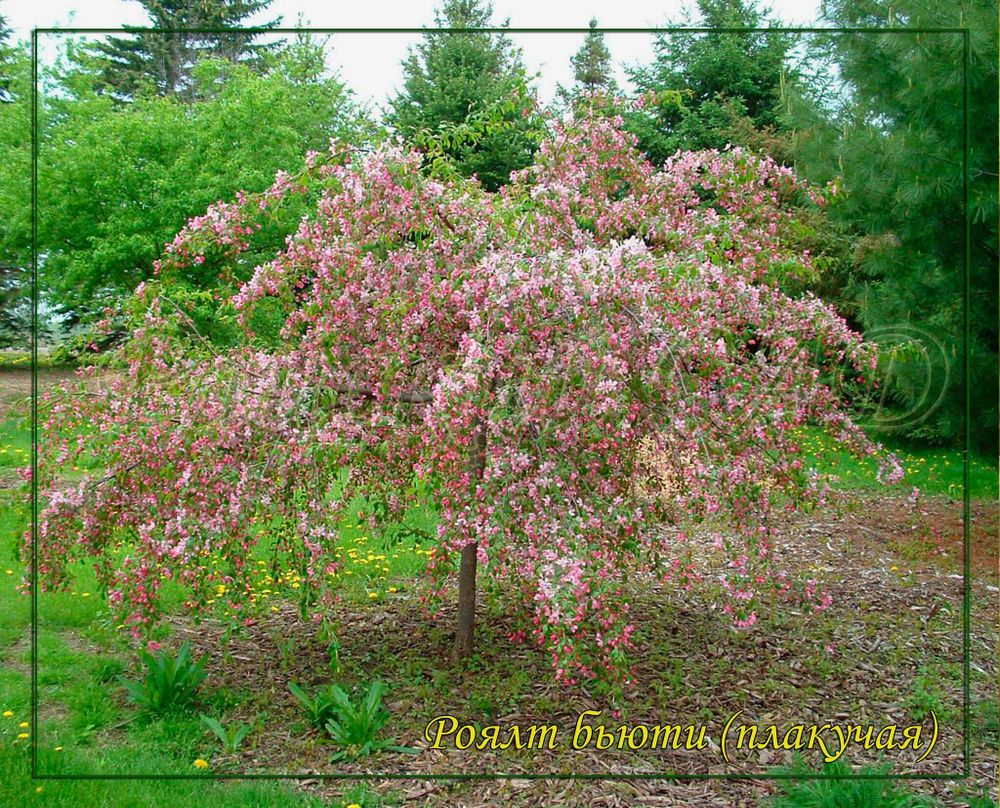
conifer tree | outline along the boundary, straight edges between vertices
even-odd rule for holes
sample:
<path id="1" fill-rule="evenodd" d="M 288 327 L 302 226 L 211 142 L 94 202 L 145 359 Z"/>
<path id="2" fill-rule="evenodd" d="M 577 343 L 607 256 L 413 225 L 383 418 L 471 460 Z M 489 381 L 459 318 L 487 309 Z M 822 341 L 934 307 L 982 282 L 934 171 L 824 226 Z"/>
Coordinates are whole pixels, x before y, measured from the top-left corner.
<path id="1" fill-rule="evenodd" d="M 610 52 L 605 43 L 603 32 L 597 30 L 597 18 L 592 18 L 589 23 L 590 30 L 586 36 L 583 45 L 571 58 L 575 81 L 578 89 L 588 93 L 597 91 L 614 92 L 616 85 L 614 79 Z"/>
<path id="2" fill-rule="evenodd" d="M 729 30 L 704 34 L 664 33 L 656 36 L 655 59 L 651 64 L 630 70 L 629 75 L 639 92 L 665 94 L 671 101 L 649 109 L 646 115 L 632 117 L 629 128 L 639 137 L 641 147 L 656 162 L 661 162 L 679 149 L 724 148 L 727 144 L 746 145 L 753 131 L 774 130 L 780 126 L 778 111 L 782 82 L 787 79 L 786 59 L 791 43 L 789 36 L 776 32 L 743 33 Z M 690 13 L 678 24 L 727 29 L 760 28 L 778 25 L 770 11 L 759 7 L 754 0 L 697 0 L 699 19 L 693 21 Z"/>
<path id="3" fill-rule="evenodd" d="M 827 48 L 843 80 L 840 98 L 819 96 L 810 104 L 796 104 L 790 114 L 797 129 L 794 148 L 797 169 L 816 181 L 837 180 L 841 190 L 830 214 L 853 235 L 854 250 L 841 306 L 875 339 L 886 341 L 882 367 L 887 383 L 881 419 L 919 441 L 960 443 L 963 435 L 965 389 L 963 367 L 963 272 L 965 222 L 962 175 L 963 115 L 963 46 L 961 34 L 916 33 L 889 35 L 829 35 L 819 44 Z M 824 8 L 825 21 L 840 27 L 970 27 L 970 93 L 971 343 L 971 391 L 975 443 L 996 450 L 997 400 L 997 325 L 998 27 L 995 1 L 970 0 L 954 5 L 933 5 L 917 0 L 829 0 Z"/>
<path id="4" fill-rule="evenodd" d="M 505 34 L 479 31 L 450 32 L 439 29 L 478 29 L 492 27 L 493 5 L 479 0 L 446 0 L 435 14 L 435 27 L 424 34 L 423 41 L 412 49 L 403 64 L 404 78 L 403 89 L 392 101 L 387 119 L 394 128 L 406 137 L 466 122 L 472 116 L 504 102 L 514 102 L 503 114 L 508 125 L 479 139 L 476 143 L 456 143 L 448 151 L 462 175 L 476 175 L 485 187 L 492 190 L 508 182 L 511 171 L 525 167 L 531 162 L 535 139 L 531 133 L 536 124 L 530 113 L 533 98 L 520 52 Z"/>
<path id="5" fill-rule="evenodd" d="M 136 0 L 145 8 L 152 27 L 173 32 L 167 33 L 126 28 L 136 32 L 127 37 L 111 37 L 93 47 L 93 55 L 100 68 L 100 86 L 120 98 L 133 98 L 139 94 L 176 95 L 190 98 L 192 92 L 191 69 L 201 58 L 222 57 L 234 62 L 259 63 L 274 45 L 254 43 L 255 34 L 242 33 L 235 29 L 233 33 L 183 33 L 184 29 L 213 29 L 246 27 L 251 17 L 270 6 L 272 0 Z M 275 28 L 280 22 L 280 18 L 265 23 L 253 24 L 254 28 Z"/>

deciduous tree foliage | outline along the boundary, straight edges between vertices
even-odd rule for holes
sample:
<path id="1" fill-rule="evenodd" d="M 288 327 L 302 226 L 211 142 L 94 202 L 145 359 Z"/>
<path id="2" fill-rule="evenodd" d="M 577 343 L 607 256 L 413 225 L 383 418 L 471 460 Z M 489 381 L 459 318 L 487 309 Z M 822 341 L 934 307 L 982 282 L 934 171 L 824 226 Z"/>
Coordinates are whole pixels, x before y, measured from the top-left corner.
<path id="1" fill-rule="evenodd" d="M 10 41 L 11 31 L 1 10 L 0 12 L 0 102 L 6 102 L 10 100 L 11 63 L 14 56 L 14 49 Z"/>
<path id="2" fill-rule="evenodd" d="M 26 46 L 9 42 L 9 32 L 0 16 L 0 155 L 0 295 L 0 347 L 24 347 L 30 343 L 31 314 L 27 280 L 30 263 L 30 203 L 31 151 L 30 86 L 31 61 Z"/>
<path id="3" fill-rule="evenodd" d="M 39 153 L 39 243 L 42 251 L 41 286 L 51 300 L 81 319 L 112 305 L 149 277 L 163 246 L 189 218 L 216 200 L 232 198 L 239 189 L 254 193 L 269 186 L 278 168 L 297 169 L 306 150 L 326 148 L 331 137 L 362 138 L 364 124 L 350 92 L 338 79 L 325 76 L 321 45 L 309 39 L 290 45 L 265 75 L 258 75 L 243 66 L 220 60 L 203 61 L 194 73 L 199 99 L 189 105 L 173 97 L 142 97 L 125 106 L 85 90 L 71 100 L 50 102 L 57 108 Z M 188 280 L 202 288 L 212 285 L 216 278 L 189 276 Z M 282 246 L 280 237 L 271 249 Z"/>
<path id="4" fill-rule="evenodd" d="M 683 153 L 656 170 L 638 151 L 619 118 L 586 117 L 556 122 L 533 163 L 499 194 L 463 179 L 436 179 L 421 170 L 421 156 L 391 145 L 369 152 L 337 146 L 296 177 L 282 174 L 265 193 L 213 206 L 172 240 L 158 271 L 163 278 L 213 260 L 236 267 L 260 224 L 298 194 L 319 192 L 317 204 L 279 254 L 261 264 L 229 300 L 247 330 L 243 343 L 223 352 L 205 342 L 157 280 L 138 291 L 139 324 L 120 355 L 127 369 L 102 396 L 71 388 L 51 400 L 39 482 L 47 503 L 39 521 L 38 572 L 45 588 L 67 585 L 74 560 L 94 561 L 116 615 L 139 635 L 159 618 L 164 581 L 183 583 L 196 610 L 222 586 L 233 607 L 255 614 L 246 578 L 258 542 L 269 542 L 274 567 L 299 569 L 311 601 L 320 608 L 337 592 L 337 514 L 357 492 L 379 497 L 396 516 L 428 488 L 442 512 L 427 571 L 436 599 L 449 594 L 458 559 L 506 597 L 525 623 L 510 639 L 537 643 L 563 683 L 596 676 L 628 680 L 627 650 L 635 640 L 627 581 L 665 579 L 679 587 L 693 585 L 686 559 L 691 531 L 707 531 L 726 560 L 718 584 L 725 609 L 739 627 L 752 626 L 767 593 L 822 607 L 827 600 L 814 581 L 790 581 L 772 562 L 771 513 L 822 501 L 824 490 L 803 460 L 798 430 L 817 423 L 863 454 L 879 452 L 851 422 L 841 395 L 872 368 L 873 355 L 842 319 L 815 297 L 786 295 L 777 282 L 808 264 L 786 241 L 795 220 L 787 201 L 823 197 L 771 161 L 738 151 Z M 97 464 L 100 474 L 67 488 L 52 476 L 66 462 Z M 262 348 L 253 324 L 262 309 L 281 312 L 279 340 Z M 459 625 L 458 650 L 467 650 L 471 623 Z M 895 480 L 902 470 L 887 457 L 884 470 Z M 459 599 L 470 595 L 465 575 Z"/>

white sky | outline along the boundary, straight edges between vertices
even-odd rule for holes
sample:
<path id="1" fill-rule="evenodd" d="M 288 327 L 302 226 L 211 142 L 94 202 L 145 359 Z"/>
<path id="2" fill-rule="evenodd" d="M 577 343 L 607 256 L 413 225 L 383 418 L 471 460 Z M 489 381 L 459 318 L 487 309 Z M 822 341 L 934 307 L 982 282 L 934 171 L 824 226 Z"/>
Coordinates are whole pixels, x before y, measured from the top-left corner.
<path id="1" fill-rule="evenodd" d="M 680 16 L 686 0 L 548 0 L 494 0 L 496 24 L 509 17 L 511 27 L 586 27 L 592 15 L 605 27 L 641 27 L 661 25 Z M 332 36 L 328 62 L 361 98 L 379 103 L 394 93 L 401 80 L 400 62 L 405 58 L 408 45 L 419 40 L 419 35 L 341 34 Z M 313 0 L 274 0 L 267 14 L 253 21 L 263 22 L 280 15 L 284 26 L 310 25 L 320 27 L 419 27 L 432 25 L 438 0 L 396 0 L 379 3 L 348 3 Z M 149 24 L 140 3 L 128 0 L 0 0 L 0 9 L 18 38 L 28 38 L 33 27 L 73 27 L 96 28 Z M 511 37 L 523 53 L 529 72 L 541 74 L 536 83 L 543 101 L 550 101 L 558 84 L 569 85 L 572 81 L 569 59 L 581 44 L 582 34 L 522 34 Z M 623 83 L 621 64 L 647 63 L 652 57 L 650 35 L 607 35 L 606 41 Z M 767 4 L 786 25 L 807 25 L 815 21 L 820 0 L 770 0 Z M 43 61 L 54 55 L 60 36 L 48 35 L 40 45 Z"/>

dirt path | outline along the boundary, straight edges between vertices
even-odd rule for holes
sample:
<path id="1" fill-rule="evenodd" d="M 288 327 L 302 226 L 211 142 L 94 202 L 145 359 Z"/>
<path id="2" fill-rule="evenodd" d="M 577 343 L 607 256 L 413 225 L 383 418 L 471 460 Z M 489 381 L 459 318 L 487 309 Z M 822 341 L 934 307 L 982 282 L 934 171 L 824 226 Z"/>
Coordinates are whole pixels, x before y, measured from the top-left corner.
<path id="1" fill-rule="evenodd" d="M 29 412 L 32 376 L 30 368 L 0 369 L 0 422 L 18 415 L 25 415 Z M 61 369 L 42 369 L 38 371 L 39 389 L 43 392 L 75 377 L 75 370 L 70 368 Z"/>

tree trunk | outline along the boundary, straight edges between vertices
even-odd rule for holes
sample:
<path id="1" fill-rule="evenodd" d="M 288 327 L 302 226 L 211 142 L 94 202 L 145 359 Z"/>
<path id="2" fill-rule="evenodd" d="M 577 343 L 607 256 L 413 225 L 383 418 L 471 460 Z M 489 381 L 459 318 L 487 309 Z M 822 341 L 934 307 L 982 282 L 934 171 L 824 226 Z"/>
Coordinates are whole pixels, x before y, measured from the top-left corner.
<path id="1" fill-rule="evenodd" d="M 475 612 L 476 602 L 476 583 L 478 542 L 467 544 L 462 550 L 459 577 L 458 612 L 456 635 L 453 650 L 453 659 L 457 662 L 470 656 L 474 647 Z"/>
<path id="2" fill-rule="evenodd" d="M 459 577 L 458 612 L 455 640 L 453 650 L 453 660 L 457 662 L 470 656 L 474 647 L 475 614 L 476 606 L 476 585 L 478 550 L 478 542 L 472 542 L 462 547 Z M 487 436 L 486 427 L 480 419 L 474 425 L 475 432 L 472 443 L 469 462 L 470 480 L 470 496 L 474 499 L 485 469 Z"/>

